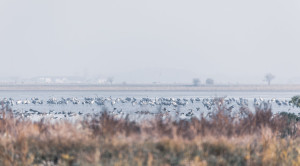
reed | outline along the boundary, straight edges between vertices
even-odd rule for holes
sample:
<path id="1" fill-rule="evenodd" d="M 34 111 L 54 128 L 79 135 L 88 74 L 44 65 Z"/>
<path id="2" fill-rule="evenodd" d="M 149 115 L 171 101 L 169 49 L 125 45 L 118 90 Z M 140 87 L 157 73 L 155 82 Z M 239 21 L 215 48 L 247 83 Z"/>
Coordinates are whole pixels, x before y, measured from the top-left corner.
<path id="1" fill-rule="evenodd" d="M 176 165 L 250 165 L 300 165 L 300 132 L 299 125 L 300 118 L 296 115 L 289 113 L 282 113 L 274 115 L 269 107 L 257 108 L 254 112 L 246 108 L 240 108 L 240 117 L 235 117 L 228 113 L 229 109 L 222 103 L 213 110 L 210 118 L 192 118 L 188 120 L 174 120 L 170 118 L 164 119 L 159 116 L 139 123 L 131 121 L 127 118 L 117 119 L 105 112 L 100 116 L 75 122 L 70 122 L 65 120 L 54 122 L 43 120 L 37 122 L 13 117 L 8 107 L 2 107 L 0 122 L 0 165 L 83 165 L 93 165 L 97 166 L 108 165 L 137 165 L 146 166 L 163 165 L 167 166 Z"/>

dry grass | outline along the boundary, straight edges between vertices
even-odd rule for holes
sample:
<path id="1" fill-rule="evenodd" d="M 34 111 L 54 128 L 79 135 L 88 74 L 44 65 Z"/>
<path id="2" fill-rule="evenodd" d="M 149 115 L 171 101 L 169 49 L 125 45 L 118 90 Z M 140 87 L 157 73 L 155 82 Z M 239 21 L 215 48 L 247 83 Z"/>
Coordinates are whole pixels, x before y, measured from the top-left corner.
<path id="1" fill-rule="evenodd" d="M 175 121 L 171 119 L 163 119 L 159 116 L 143 123 L 137 123 L 124 119 L 116 119 L 106 113 L 91 120 L 85 120 L 74 123 L 63 121 L 52 123 L 47 121 L 33 122 L 26 120 L 13 118 L 8 109 L 3 107 L 0 121 L 0 165 L 95 165 L 126 165 L 130 166 L 135 165 L 147 166 L 162 165 L 168 166 L 175 165 L 250 165 L 300 165 L 300 141 L 299 116 L 287 113 L 273 115 L 269 108 L 261 109 L 257 108 L 254 113 L 246 108 L 241 108 L 241 117 L 231 117 L 226 106 L 222 104 L 214 110 L 210 119 L 196 119 Z"/>

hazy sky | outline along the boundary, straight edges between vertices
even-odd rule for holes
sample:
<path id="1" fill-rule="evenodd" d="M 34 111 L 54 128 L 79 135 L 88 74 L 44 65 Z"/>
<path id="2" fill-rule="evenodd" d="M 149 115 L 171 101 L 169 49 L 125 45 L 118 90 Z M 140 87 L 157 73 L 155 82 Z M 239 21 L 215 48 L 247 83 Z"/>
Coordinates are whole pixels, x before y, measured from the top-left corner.
<path id="1" fill-rule="evenodd" d="M 270 72 L 277 76 L 273 83 L 300 83 L 299 65 L 300 61 L 300 1 L 294 0 L 252 0 L 246 1 L 236 0 L 98 0 L 0 0 L 0 76 L 5 77 L 19 77 L 80 75 L 95 76 L 113 76 L 116 81 L 139 82 L 157 81 L 164 82 L 189 82 L 195 77 L 199 77 L 203 82 L 208 77 L 214 78 L 216 82 L 229 83 L 261 83 L 265 74 Z"/>

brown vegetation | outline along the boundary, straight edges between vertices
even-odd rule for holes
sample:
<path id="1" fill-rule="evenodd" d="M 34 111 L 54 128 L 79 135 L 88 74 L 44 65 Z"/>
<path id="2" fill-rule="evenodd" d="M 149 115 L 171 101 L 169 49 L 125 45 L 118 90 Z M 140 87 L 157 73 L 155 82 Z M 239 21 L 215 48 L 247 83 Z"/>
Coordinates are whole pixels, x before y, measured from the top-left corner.
<path id="1" fill-rule="evenodd" d="M 149 165 L 196 165 L 287 165 L 300 165 L 300 140 L 299 117 L 289 113 L 282 113 L 274 116 L 269 108 L 256 109 L 254 113 L 246 108 L 241 108 L 241 117 L 233 117 L 228 114 L 226 106 L 221 105 L 213 111 L 209 119 L 204 118 L 200 119 L 182 120 L 163 119 L 158 116 L 154 119 L 139 123 L 134 122 L 127 119 L 116 119 L 105 112 L 100 117 L 95 117 L 91 120 L 84 120 L 76 122 L 61 121 L 51 122 L 44 120 L 37 122 L 12 117 L 7 108 L 3 108 L 0 121 L 0 165 L 100 165 Z"/>

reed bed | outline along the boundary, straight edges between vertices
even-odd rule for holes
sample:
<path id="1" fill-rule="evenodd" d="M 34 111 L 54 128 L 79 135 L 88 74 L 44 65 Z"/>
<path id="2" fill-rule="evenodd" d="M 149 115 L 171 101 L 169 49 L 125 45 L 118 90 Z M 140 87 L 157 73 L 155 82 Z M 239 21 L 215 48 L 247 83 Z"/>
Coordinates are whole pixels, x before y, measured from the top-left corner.
<path id="1" fill-rule="evenodd" d="M 34 122 L 27 119 L 14 118 L 9 108 L 3 107 L 1 111 L 0 126 L 0 165 L 18 165 L 22 166 L 33 165 L 54 165 L 71 166 L 76 165 L 99 166 L 131 166 L 135 165 L 140 166 L 184 166 L 237 165 L 247 165 L 251 166 L 262 165 L 300 165 L 300 121 L 297 115 L 286 112 L 274 115 L 269 107 L 257 108 L 254 112 L 246 108 L 240 108 L 240 117 L 234 117 L 229 114 L 226 105 L 220 104 L 213 111 L 210 118 L 206 118 L 185 120 L 164 119 L 160 116 L 139 123 L 131 121 L 127 118 L 117 119 L 105 112 L 100 116 L 74 122 L 70 122 L 66 120 L 52 122 L 45 120 Z"/>

